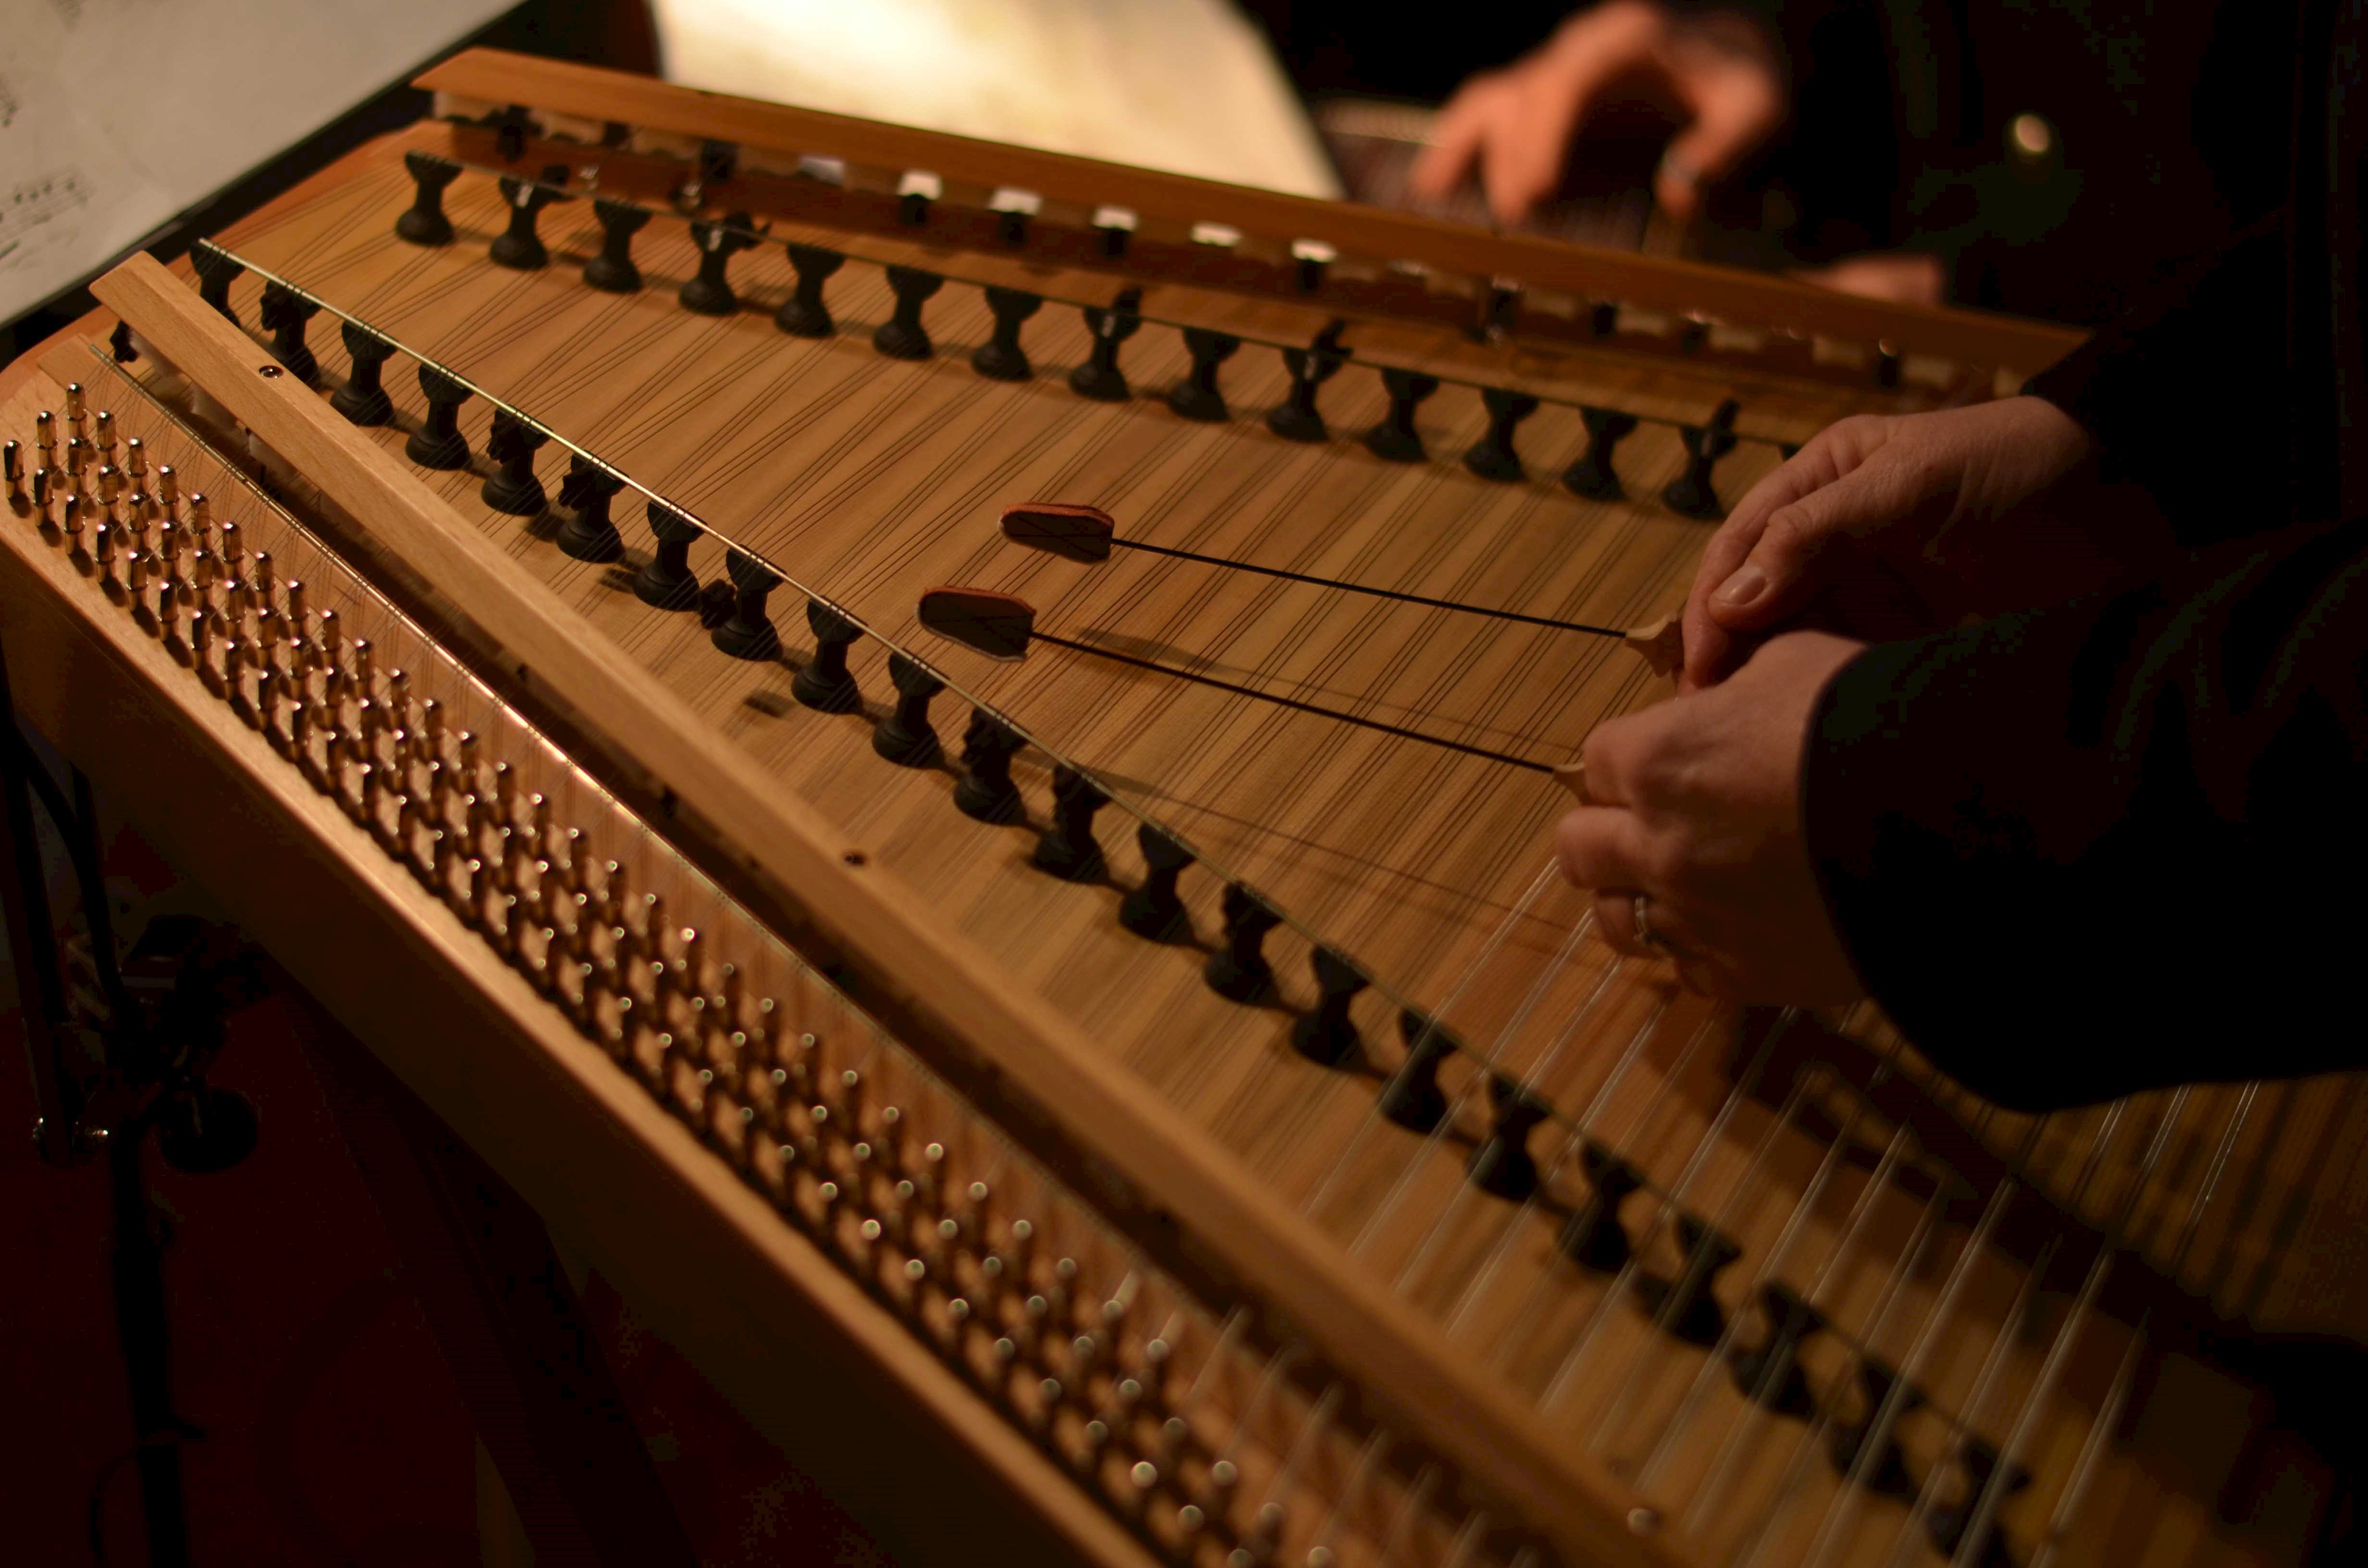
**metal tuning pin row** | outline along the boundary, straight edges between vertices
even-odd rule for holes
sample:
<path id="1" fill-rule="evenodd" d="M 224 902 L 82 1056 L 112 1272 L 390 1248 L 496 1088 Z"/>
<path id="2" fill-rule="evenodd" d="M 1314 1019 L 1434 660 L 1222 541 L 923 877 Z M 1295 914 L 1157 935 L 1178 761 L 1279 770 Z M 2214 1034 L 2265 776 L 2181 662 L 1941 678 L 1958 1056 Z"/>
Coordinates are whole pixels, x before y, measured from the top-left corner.
<path id="1" fill-rule="evenodd" d="M 1049 1254 L 1033 1219 L 1000 1205 L 986 1180 L 879 1095 L 859 1067 L 831 1062 L 817 1035 L 784 1027 L 773 999 L 749 995 L 741 963 L 713 951 L 704 932 L 672 918 L 665 898 L 520 780 L 529 763 L 493 757 L 402 669 L 381 667 L 372 643 L 256 550 L 197 493 L 183 496 L 170 465 L 151 466 L 136 437 L 117 450 L 111 416 L 86 417 L 78 386 L 70 390 L 63 443 L 51 415 L 39 416 L 30 470 L 17 441 L 3 449 L 9 504 L 133 621 L 505 962 L 824 1247 L 1019 1425 L 1178 1562 L 1212 1540 L 1228 1549 L 1253 1538 L 1227 1516 L 1232 1463 L 1187 1415 L 1167 1326 L 1139 1322 L 1137 1277 L 1095 1285 L 1075 1258 Z M 64 454 L 70 442 L 89 444 L 79 470 Z"/>

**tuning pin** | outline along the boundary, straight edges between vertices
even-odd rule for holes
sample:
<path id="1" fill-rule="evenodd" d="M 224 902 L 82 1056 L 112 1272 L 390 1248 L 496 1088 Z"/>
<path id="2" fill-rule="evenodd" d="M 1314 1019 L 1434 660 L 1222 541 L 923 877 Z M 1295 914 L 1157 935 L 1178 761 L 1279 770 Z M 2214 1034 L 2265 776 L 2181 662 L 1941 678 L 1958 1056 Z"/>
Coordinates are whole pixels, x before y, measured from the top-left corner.
<path id="1" fill-rule="evenodd" d="M 310 647 L 305 636 L 307 617 L 305 586 L 301 580 L 290 579 L 285 585 L 285 619 L 290 642 L 295 651 L 292 673 L 300 677 L 307 673 L 306 650 Z"/>
<path id="2" fill-rule="evenodd" d="M 649 892 L 642 896 L 640 930 L 644 951 L 652 962 L 663 965 L 666 959 L 665 937 L 667 929 L 665 901 L 660 893 Z"/>
<path id="3" fill-rule="evenodd" d="M 324 738 L 325 757 L 333 765 L 336 762 L 342 750 L 345 735 L 340 703 L 325 690 L 313 698 L 310 703 L 313 727 Z"/>
<path id="4" fill-rule="evenodd" d="M 81 533 L 85 520 L 85 498 L 78 494 L 67 497 L 61 510 L 60 528 L 67 550 L 71 552 L 79 548 Z"/>
<path id="5" fill-rule="evenodd" d="M 154 590 L 154 608 L 152 613 L 160 637 L 168 647 L 178 647 L 179 638 L 176 624 L 176 609 L 178 597 L 174 574 L 169 568 L 153 574 L 151 584 Z"/>
<path id="6" fill-rule="evenodd" d="M 421 703 L 419 725 L 415 733 L 414 745 L 416 760 L 424 766 L 431 766 L 441 762 L 444 752 L 445 720 L 441 704 L 435 698 L 427 698 Z"/>
<path id="7" fill-rule="evenodd" d="M 126 499 L 119 519 L 120 525 L 130 538 L 137 539 L 144 527 L 148 499 L 144 492 L 134 490 Z"/>
<path id="8" fill-rule="evenodd" d="M 57 450 L 56 422 L 54 414 L 45 408 L 37 413 L 35 426 L 36 467 L 48 468 L 55 466 Z"/>
<path id="9" fill-rule="evenodd" d="M 629 869 L 623 863 L 613 859 L 604 862 L 601 895 L 605 924 L 620 932 L 624 926 L 626 907 L 631 895 L 631 879 Z"/>
<path id="10" fill-rule="evenodd" d="M 65 469 L 68 475 L 79 483 L 89 463 L 92 449 L 79 434 L 69 436 L 65 445 Z"/>
<path id="11" fill-rule="evenodd" d="M 83 386 L 78 382 L 69 382 L 65 389 L 66 417 L 72 431 L 78 436 L 82 432 L 85 421 L 85 397 Z"/>
<path id="12" fill-rule="evenodd" d="M 437 831 L 443 834 L 450 824 L 453 770 L 440 760 L 430 760 L 424 765 L 427 784 L 428 814 Z"/>
<path id="13" fill-rule="evenodd" d="M 6 482 L 11 499 L 23 499 L 25 473 L 21 447 L 17 441 L 9 439 L 0 450 L 0 472 L 4 472 Z"/>
<path id="14" fill-rule="evenodd" d="M 351 736 L 353 748 L 359 760 L 376 763 L 380 757 L 379 741 L 386 726 L 386 714 L 383 705 L 371 697 L 361 697 L 355 703 L 356 722 Z"/>
<path id="15" fill-rule="evenodd" d="M 397 666 L 387 671 L 381 681 L 381 710 L 393 738 L 393 755 L 397 767 L 404 771 L 398 776 L 406 778 L 412 756 L 410 735 L 413 718 L 408 676 L 404 670 Z"/>
<path id="16" fill-rule="evenodd" d="M 176 472 L 171 464 L 160 464 L 156 470 L 155 498 L 166 517 L 176 517 L 180 499 Z"/>
<path id="17" fill-rule="evenodd" d="M 366 638 L 355 638 L 349 645 L 349 673 L 354 688 L 359 698 L 369 699 L 374 695 L 371 645 Z"/>
<path id="18" fill-rule="evenodd" d="M 675 1013 L 673 1002 L 677 996 L 688 997 L 690 992 L 683 978 L 679 959 L 668 954 L 666 937 L 669 928 L 660 924 L 653 928 L 656 935 L 649 945 L 648 963 L 652 987 L 651 996 L 653 1026 L 664 1029 L 672 1028 Z M 696 944 L 699 935 L 695 928 L 685 927 L 674 935 L 684 944 Z"/>
<path id="19" fill-rule="evenodd" d="M 289 747 L 301 760 L 309 760 L 311 710 L 300 686 L 288 693 L 290 703 L 287 732 Z"/>
<path id="20" fill-rule="evenodd" d="M 464 729 L 456 733 L 453 743 L 454 761 L 452 778 L 454 787 L 461 790 L 464 801 L 472 803 L 480 790 L 481 769 L 477 737 L 474 733 Z M 472 804 L 469 825 L 472 831 L 478 824 Z"/>
<path id="21" fill-rule="evenodd" d="M 193 492 L 188 498 L 185 526 L 200 542 L 209 540 L 212 519 L 210 501 L 204 494 Z"/>
<path id="22" fill-rule="evenodd" d="M 592 921 L 590 897 L 583 883 L 582 873 L 586 863 L 585 837 L 581 829 L 571 826 L 562 834 L 564 854 L 551 859 L 551 871 L 557 892 L 557 902 L 568 911 L 567 926 L 577 932 L 587 931 Z"/>
<path id="23" fill-rule="evenodd" d="M 517 778 L 508 762 L 499 762 L 495 765 L 493 771 L 492 802 L 495 824 L 507 833 L 514 827 L 517 814 Z"/>
<path id="24" fill-rule="evenodd" d="M 714 1002 L 718 1026 L 727 1031 L 742 1031 L 746 1006 L 744 979 L 736 965 L 726 963 L 721 967 L 718 990 Z"/>
<path id="25" fill-rule="evenodd" d="M 335 608 L 325 608 L 317 614 L 315 643 L 326 681 L 334 687 L 341 678 L 343 672 L 341 643 L 341 623 Z"/>
<path id="26" fill-rule="evenodd" d="M 211 592 L 217 579 L 216 560 L 211 551 L 201 546 L 192 553 L 189 574 L 190 608 L 199 612 L 210 614 L 211 609 Z"/>
<path id="27" fill-rule="evenodd" d="M 53 489 L 53 471 L 46 466 L 35 470 L 30 493 L 32 515 L 38 525 L 49 525 L 52 520 L 51 515 Z"/>
<path id="28" fill-rule="evenodd" d="M 132 436 L 125 443 L 124 471 L 136 482 L 144 480 L 149 472 L 144 440 L 137 436 Z"/>
<path id="29" fill-rule="evenodd" d="M 128 601 L 136 607 L 147 585 L 149 556 L 144 549 L 134 547 L 126 551 L 124 556 L 122 584 Z"/>
<path id="30" fill-rule="evenodd" d="M 116 586 L 115 563 L 118 551 L 117 543 L 118 528 L 102 521 L 94 531 L 91 549 L 91 555 L 102 585 L 111 588 Z"/>
<path id="31" fill-rule="evenodd" d="M 218 553 L 227 576 L 234 579 L 239 576 L 244 558 L 243 546 L 238 524 L 233 520 L 222 524 L 218 533 Z"/>
<path id="32" fill-rule="evenodd" d="M 111 411 L 102 409 L 97 412 L 94 420 L 94 444 L 102 461 L 112 463 L 116 440 L 115 420 Z"/>
<path id="33" fill-rule="evenodd" d="M 268 552 L 258 551 L 253 557 L 252 581 L 255 610 L 259 620 L 277 618 L 278 612 L 275 597 L 276 585 L 272 574 L 272 559 Z"/>

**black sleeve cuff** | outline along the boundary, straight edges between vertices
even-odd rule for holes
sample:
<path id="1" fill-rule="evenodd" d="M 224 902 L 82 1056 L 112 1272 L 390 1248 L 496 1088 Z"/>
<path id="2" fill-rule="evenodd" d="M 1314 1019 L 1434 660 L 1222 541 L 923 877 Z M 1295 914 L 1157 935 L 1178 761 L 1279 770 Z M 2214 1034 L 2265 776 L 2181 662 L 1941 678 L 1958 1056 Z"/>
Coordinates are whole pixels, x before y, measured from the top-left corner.
<path id="1" fill-rule="evenodd" d="M 2090 1102 L 2156 1085 L 2329 1070 L 2368 1063 L 2368 1044 L 2339 983 L 2368 939 L 2362 900 L 2328 895 L 2368 870 L 2368 533 L 2350 528 L 2246 548 L 2185 583 L 1998 619 L 1930 638 L 1871 647 L 1836 675 L 1818 702 L 1804 745 L 1801 788 L 1804 833 L 1841 940 L 1868 992 L 1934 1064 L 1992 1101 L 2033 1110 Z"/>

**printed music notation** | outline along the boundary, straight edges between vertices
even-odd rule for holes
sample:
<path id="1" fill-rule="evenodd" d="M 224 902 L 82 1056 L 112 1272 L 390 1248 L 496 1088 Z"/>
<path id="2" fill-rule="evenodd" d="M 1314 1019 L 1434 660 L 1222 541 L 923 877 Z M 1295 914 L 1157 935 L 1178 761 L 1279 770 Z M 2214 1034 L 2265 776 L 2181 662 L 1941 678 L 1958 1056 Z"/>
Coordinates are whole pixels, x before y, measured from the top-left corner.
<path id="1" fill-rule="evenodd" d="M 0 266 L 6 266 L 11 256 L 21 248 L 29 233 L 42 224 L 84 206 L 88 199 L 88 188 L 76 170 L 72 167 L 15 186 L 0 202 Z"/>
<path id="2" fill-rule="evenodd" d="M 392 6 L 324 6 L 311 0 L 16 0 L 0 4 L 6 42 L 0 46 L 0 324 L 8 322 L 84 279 L 236 179 L 258 168 L 396 79 L 408 62 L 429 57 L 506 10 L 509 0 L 408 0 Z"/>

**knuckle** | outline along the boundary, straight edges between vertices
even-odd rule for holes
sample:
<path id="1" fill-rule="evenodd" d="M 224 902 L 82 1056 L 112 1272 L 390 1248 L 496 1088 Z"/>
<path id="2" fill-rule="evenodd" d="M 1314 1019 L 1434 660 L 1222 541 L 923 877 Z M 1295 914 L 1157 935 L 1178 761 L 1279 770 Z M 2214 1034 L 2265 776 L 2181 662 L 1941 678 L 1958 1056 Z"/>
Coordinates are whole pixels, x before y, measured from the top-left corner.
<path id="1" fill-rule="evenodd" d="M 1796 503 L 1788 503 L 1770 513 L 1765 521 L 1759 547 L 1754 553 L 1768 551 L 1779 556 L 1793 555 L 1813 542 L 1816 533 L 1815 520 L 1806 509 Z"/>
<path id="2" fill-rule="evenodd" d="M 1665 889 L 1682 890 L 1690 882 L 1694 865 L 1690 846 L 1679 834 L 1662 833 L 1651 835 L 1643 847 L 1643 868 L 1656 885 Z"/>

